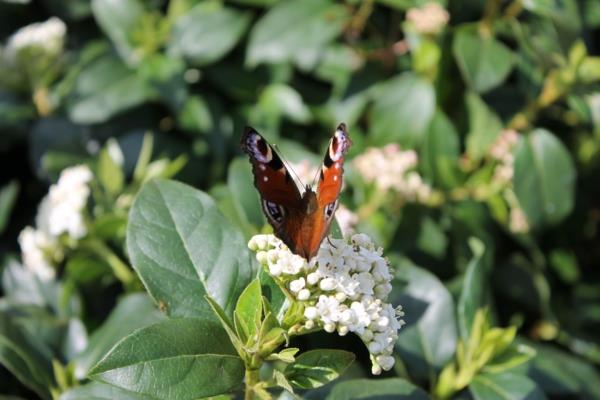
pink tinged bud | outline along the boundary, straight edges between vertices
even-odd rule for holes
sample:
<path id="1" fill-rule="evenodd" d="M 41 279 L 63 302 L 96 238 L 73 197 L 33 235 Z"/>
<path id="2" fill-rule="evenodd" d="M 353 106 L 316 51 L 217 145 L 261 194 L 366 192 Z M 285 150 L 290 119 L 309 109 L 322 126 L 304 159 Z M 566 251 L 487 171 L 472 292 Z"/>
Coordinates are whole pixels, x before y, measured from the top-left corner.
<path id="1" fill-rule="evenodd" d="M 381 367 L 378 365 L 373 363 L 371 371 L 373 375 L 380 375 L 382 371 Z"/>

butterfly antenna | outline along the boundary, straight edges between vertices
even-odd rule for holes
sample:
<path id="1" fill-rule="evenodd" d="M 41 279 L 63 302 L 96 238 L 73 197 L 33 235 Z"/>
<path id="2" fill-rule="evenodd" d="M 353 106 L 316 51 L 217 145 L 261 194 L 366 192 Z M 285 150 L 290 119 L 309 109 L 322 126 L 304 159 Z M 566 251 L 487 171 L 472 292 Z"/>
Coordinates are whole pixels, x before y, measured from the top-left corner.
<path id="1" fill-rule="evenodd" d="M 290 170 L 293 175 L 292 179 L 293 178 L 296 183 L 296 185 L 303 189 L 305 189 L 305 187 L 301 179 L 292 166 L 292 165 L 282 154 L 277 144 L 272 144 L 272 146 L 277 152 L 277 153 L 288 170 L 289 172 Z"/>

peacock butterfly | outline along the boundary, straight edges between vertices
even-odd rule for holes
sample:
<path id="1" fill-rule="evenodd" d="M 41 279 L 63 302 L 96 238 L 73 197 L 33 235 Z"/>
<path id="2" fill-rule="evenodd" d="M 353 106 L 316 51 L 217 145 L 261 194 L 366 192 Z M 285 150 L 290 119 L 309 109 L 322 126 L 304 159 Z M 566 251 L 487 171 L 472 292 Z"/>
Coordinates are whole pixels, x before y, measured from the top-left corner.
<path id="1" fill-rule="evenodd" d="M 246 128 L 241 141 L 241 147 L 249 155 L 254 175 L 254 183 L 260 195 L 263 212 L 279 238 L 289 247 L 292 252 L 309 260 L 316 254 L 323 239 L 328 233 L 337 206 L 342 183 L 344 155 L 352 143 L 349 138 L 345 123 L 340 123 L 331 139 L 320 170 L 318 187 L 316 193 L 310 185 L 304 185 L 304 190 L 302 194 L 281 159 L 270 144 L 257 132 L 251 127 Z"/>

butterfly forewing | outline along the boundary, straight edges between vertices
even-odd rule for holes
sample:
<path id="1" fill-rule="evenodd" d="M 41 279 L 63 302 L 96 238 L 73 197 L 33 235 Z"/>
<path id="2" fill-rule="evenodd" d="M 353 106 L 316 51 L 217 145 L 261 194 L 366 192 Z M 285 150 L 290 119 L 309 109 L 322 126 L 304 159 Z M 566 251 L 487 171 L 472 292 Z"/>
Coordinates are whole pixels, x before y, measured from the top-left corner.
<path id="1" fill-rule="evenodd" d="M 342 184 L 344 155 L 351 143 L 344 124 L 340 124 L 330 141 L 321 170 L 317 194 L 309 187 L 302 195 L 281 159 L 265 139 L 252 128 L 247 128 L 242 138 L 242 149 L 249 155 L 253 168 L 255 186 L 260 193 L 262 208 L 269 222 L 273 227 L 276 235 L 296 254 L 309 259 L 316 254 L 323 239 L 329 229 L 337 205 L 337 201 Z"/>

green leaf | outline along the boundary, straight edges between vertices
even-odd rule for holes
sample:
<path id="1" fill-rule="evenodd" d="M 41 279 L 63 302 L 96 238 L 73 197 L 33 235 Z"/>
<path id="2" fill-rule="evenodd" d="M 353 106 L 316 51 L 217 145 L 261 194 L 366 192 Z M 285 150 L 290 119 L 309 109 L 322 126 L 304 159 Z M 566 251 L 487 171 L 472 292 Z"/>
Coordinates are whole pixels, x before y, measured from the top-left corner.
<path id="1" fill-rule="evenodd" d="M 277 120 L 282 116 L 288 117 L 293 121 L 300 124 L 310 122 L 311 118 L 311 112 L 305 104 L 300 94 L 293 87 L 283 84 L 275 83 L 267 86 L 261 94 L 257 106 L 262 118 L 267 124 Z"/>
<path id="2" fill-rule="evenodd" d="M 354 354 L 346 351 L 329 349 L 320 349 L 306 352 L 297 357 L 295 362 L 287 366 L 284 373 L 289 382 L 295 387 L 303 389 L 308 389 L 317 388 L 327 383 L 336 379 L 351 365 L 355 358 Z"/>
<path id="3" fill-rule="evenodd" d="M 545 399 L 546 397 L 533 381 L 526 376 L 512 373 L 495 374 L 483 373 L 477 375 L 469 385 L 469 389 L 475 400 L 507 400 L 505 399 L 518 400 L 522 399 L 532 400 Z"/>
<path id="4" fill-rule="evenodd" d="M 49 387 L 53 385 L 51 359 L 52 355 L 50 350 L 43 341 L 43 338 L 30 335 L 26 330 L 17 325 L 17 321 L 12 318 L 10 310 L 2 308 L 0 311 L 0 364 L 10 371 L 19 381 L 29 388 L 37 393 L 42 399 L 50 399 Z"/>
<path id="5" fill-rule="evenodd" d="M 245 371 L 241 359 L 237 357 L 222 327 L 215 321 L 191 318 L 169 320 L 139 330 L 120 341 L 90 372 L 92 379 L 111 384 L 127 390 L 161 399 L 194 399 L 216 395 L 232 390 L 241 383 Z"/>
<path id="6" fill-rule="evenodd" d="M 457 170 L 456 166 L 458 162 L 460 151 L 460 146 L 458 134 L 453 124 L 443 111 L 437 109 L 431 120 L 421 146 L 420 159 L 419 165 L 425 177 L 429 179 L 433 183 L 448 188 L 452 187 L 457 184 Z"/>
<path id="7" fill-rule="evenodd" d="M 246 343 L 257 343 L 257 334 L 261 323 L 262 309 L 262 300 L 261 285 L 258 278 L 250 283 L 242 293 L 239 298 L 235 310 L 235 323 L 238 336 Z"/>
<path id="8" fill-rule="evenodd" d="M 238 214 L 243 216 L 258 230 L 265 225 L 265 220 L 260 202 L 258 193 L 253 183 L 254 179 L 251 169 L 251 165 L 246 158 L 236 158 L 231 163 L 228 170 L 227 185 L 231 193 L 232 198 Z"/>
<path id="9" fill-rule="evenodd" d="M 473 253 L 473 256 L 467 267 L 463 283 L 461 294 L 458 301 L 457 308 L 458 322 L 460 335 L 464 343 L 468 341 L 476 312 L 483 307 L 485 302 L 486 284 L 487 281 L 483 255 L 485 251 L 485 245 L 478 239 L 473 237 L 469 239 L 469 244 Z"/>
<path id="10" fill-rule="evenodd" d="M 279 3 L 269 10 L 254 26 L 250 34 L 246 55 L 246 64 L 253 67 L 261 63 L 282 63 L 288 61 L 294 61 L 297 65 L 306 69 L 313 67 L 316 63 L 327 45 L 341 33 L 347 16 L 347 11 L 343 5 L 334 3 L 328 0 L 293 0 Z"/>
<path id="11" fill-rule="evenodd" d="M 241 12 L 234 9 L 224 7 L 221 3 L 208 1 L 200 3 L 176 20 L 169 44 L 169 53 L 182 55 L 194 65 L 201 66 L 216 62 L 220 59 L 236 45 L 248 27 L 251 17 L 249 13 Z"/>
<path id="12" fill-rule="evenodd" d="M 496 87 L 502 83 L 511 71 L 514 63 L 514 57 L 509 48 L 491 36 L 483 37 L 472 31 L 465 29 L 461 29 L 456 33 L 453 45 L 453 53 L 463 77 L 471 89 L 479 93 L 485 92 Z"/>
<path id="13" fill-rule="evenodd" d="M 174 181 L 152 180 L 142 187 L 131 209 L 127 235 L 128 252 L 133 266 L 151 295 L 171 316 L 214 318 L 213 312 L 203 296 L 208 294 L 231 315 L 237 298 L 254 274 L 254 261 L 241 234 L 221 215 L 212 199 L 204 193 L 186 185 Z"/>
<path id="14" fill-rule="evenodd" d="M 413 376 L 427 378 L 435 371 L 440 370 L 453 356 L 457 342 L 457 329 L 454 314 L 454 303 L 451 295 L 442 283 L 432 273 L 404 261 L 397 269 L 396 278 L 392 284 L 394 288 L 390 296 L 390 303 L 394 305 L 401 304 L 407 314 L 404 318 L 406 325 L 400 330 L 396 350 L 400 355 Z M 401 287 L 404 280 L 408 282 L 405 287 Z"/>
<path id="15" fill-rule="evenodd" d="M 84 385 L 73 388 L 61 394 L 58 400 L 111 400 L 115 399 L 124 400 L 149 400 L 149 397 L 121 389 L 112 385 L 99 382 L 91 382 Z"/>
<path id="16" fill-rule="evenodd" d="M 466 96 L 466 104 L 469 116 L 469 130 L 466 141 L 466 150 L 471 159 L 476 162 L 483 158 L 502 130 L 502 123 L 498 117 L 483 101 L 480 97 L 473 93 L 468 92 Z"/>
<path id="17" fill-rule="evenodd" d="M 3 186 L 0 190 L 0 235 L 4 230 L 9 220 L 10 215 L 13 207 L 17 198 L 19 190 L 19 183 L 15 180 L 13 180 Z"/>
<path id="18" fill-rule="evenodd" d="M 528 341 L 520 341 L 535 349 L 537 355 L 533 359 L 528 374 L 548 395 L 555 397 L 590 398 L 596 399 L 600 398 L 600 388 L 597 383 L 600 381 L 600 374 L 594 366 L 567 352 L 550 345 L 546 345 Z"/>
<path id="19" fill-rule="evenodd" d="M 531 226 L 546 226 L 555 224 L 559 222 L 570 213 L 574 205 L 575 168 L 569 152 L 559 140 L 549 131 L 542 129 L 536 129 L 520 141 L 515 151 L 514 178 L 514 189 L 520 205 L 523 209 Z"/>
<path id="20" fill-rule="evenodd" d="M 92 11 L 97 23 L 104 32 L 111 40 L 115 46 L 120 56 L 128 65 L 133 66 L 137 65 L 140 60 L 140 55 L 133 41 L 133 32 L 145 12 L 142 1 L 137 0 L 92 0 Z"/>
<path id="21" fill-rule="evenodd" d="M 398 378 L 388 378 L 375 380 L 361 379 L 349 380 L 336 384 L 326 398 L 328 400 L 337 400 L 382 399 L 415 400 L 426 400 L 430 398 L 423 390 L 404 379 Z"/>
<path id="22" fill-rule="evenodd" d="M 135 72 L 130 70 L 115 57 L 108 55 L 98 59 L 86 67 L 79 75 L 72 93 L 72 96 L 67 105 L 69 117 L 76 123 L 89 124 L 104 122 L 116 114 L 129 109 L 151 99 L 155 98 L 157 94 L 151 84 L 138 77 Z"/>
<path id="23" fill-rule="evenodd" d="M 377 93 L 371 117 L 371 124 L 370 133 L 374 142 L 379 145 L 391 142 L 397 142 L 406 147 L 413 148 L 419 145 L 423 139 L 435 111 L 436 98 L 434 89 L 430 82 L 410 73 L 404 73 L 384 84 Z"/>
<path id="24" fill-rule="evenodd" d="M 96 363 L 121 339 L 135 330 L 157 322 L 165 318 L 155 307 L 150 299 L 146 294 L 139 293 L 128 295 L 120 300 L 107 319 L 93 334 L 90 338 L 86 349 L 76 357 L 74 361 L 75 369 L 75 376 L 79 379 L 85 379 L 90 368 Z"/>
<path id="25" fill-rule="evenodd" d="M 123 160 L 123 155 L 117 142 L 112 138 L 108 140 L 106 145 L 100 153 L 98 161 L 98 178 L 108 193 L 114 196 L 119 194 L 123 188 L 125 177 L 119 162 Z"/>

